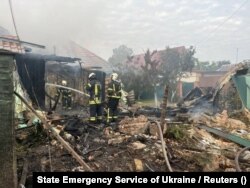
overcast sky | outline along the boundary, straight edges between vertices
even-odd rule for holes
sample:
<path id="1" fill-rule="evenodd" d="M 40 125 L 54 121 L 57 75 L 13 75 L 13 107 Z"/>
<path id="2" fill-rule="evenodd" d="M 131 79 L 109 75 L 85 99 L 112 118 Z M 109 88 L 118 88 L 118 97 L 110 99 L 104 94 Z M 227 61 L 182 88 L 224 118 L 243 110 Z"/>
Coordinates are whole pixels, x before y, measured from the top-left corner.
<path id="1" fill-rule="evenodd" d="M 224 60 L 230 60 L 234 63 L 236 60 L 238 47 L 238 61 L 245 59 L 250 59 L 250 1 L 244 4 L 244 6 L 229 19 L 226 19 L 235 12 L 245 0 L 12 0 L 18 30 L 21 40 L 25 40 L 36 43 L 48 45 L 49 49 L 59 41 L 73 40 L 107 60 L 112 54 L 112 49 L 124 44 L 133 49 L 135 54 L 142 53 L 148 48 L 152 50 L 156 49 L 160 50 L 168 46 L 172 47 L 179 46 L 188 46 L 192 45 L 196 47 L 196 57 L 203 61 Z M 14 33 L 8 2 L 8 0 L 0 0 L 0 25 Z"/>

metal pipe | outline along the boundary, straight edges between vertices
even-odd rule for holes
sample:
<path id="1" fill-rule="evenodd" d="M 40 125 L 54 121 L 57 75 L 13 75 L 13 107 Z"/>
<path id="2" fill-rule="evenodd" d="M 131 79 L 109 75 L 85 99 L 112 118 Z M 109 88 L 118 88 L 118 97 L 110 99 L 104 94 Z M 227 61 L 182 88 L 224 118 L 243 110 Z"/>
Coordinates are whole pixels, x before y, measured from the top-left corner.
<path id="1" fill-rule="evenodd" d="M 221 137 L 228 140 L 233 141 L 233 142 L 246 147 L 250 147 L 250 141 L 246 139 L 244 139 L 238 136 L 228 133 L 226 133 L 222 131 L 215 128 L 210 127 L 205 125 L 198 125 L 197 127 L 202 129 L 206 129 L 205 130 Z"/>

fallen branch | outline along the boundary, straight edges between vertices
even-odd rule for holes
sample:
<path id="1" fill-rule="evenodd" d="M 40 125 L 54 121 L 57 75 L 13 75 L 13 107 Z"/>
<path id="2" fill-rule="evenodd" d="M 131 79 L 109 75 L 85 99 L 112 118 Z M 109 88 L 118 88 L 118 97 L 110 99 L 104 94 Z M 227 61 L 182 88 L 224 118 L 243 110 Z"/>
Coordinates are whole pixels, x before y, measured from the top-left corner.
<path id="1" fill-rule="evenodd" d="M 14 91 L 14 94 L 28 107 L 31 111 L 32 112 L 41 120 L 44 126 L 44 128 L 50 130 L 52 133 L 62 145 L 82 166 L 86 171 L 93 171 L 83 160 L 72 148 L 58 133 L 55 129 L 54 127 L 53 127 L 47 122 L 46 117 L 43 117 L 37 113 L 33 107 L 29 105 L 27 101 L 19 94 Z"/>

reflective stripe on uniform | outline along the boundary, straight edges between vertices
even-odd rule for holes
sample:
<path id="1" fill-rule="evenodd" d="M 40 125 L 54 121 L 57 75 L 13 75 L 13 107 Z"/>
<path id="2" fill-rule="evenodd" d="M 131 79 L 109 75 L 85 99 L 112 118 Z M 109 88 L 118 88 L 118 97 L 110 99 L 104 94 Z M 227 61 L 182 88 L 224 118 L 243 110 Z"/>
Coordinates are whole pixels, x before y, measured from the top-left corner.
<path id="1" fill-rule="evenodd" d="M 109 124 L 109 121 L 112 117 L 109 116 L 109 111 L 110 109 L 108 107 L 107 114 L 107 121 Z"/>
<path id="2" fill-rule="evenodd" d="M 89 104 L 95 104 L 97 103 L 93 100 L 91 100 L 90 99 Z"/>
<path id="3" fill-rule="evenodd" d="M 97 118 L 98 120 L 102 120 L 102 116 L 98 116 Z"/>
<path id="4" fill-rule="evenodd" d="M 118 96 L 110 96 L 111 98 L 115 98 L 120 99 L 122 97 Z"/>
<path id="5" fill-rule="evenodd" d="M 96 97 L 98 95 L 98 91 L 97 84 L 95 84 L 95 86 L 94 93 Z"/>
<path id="6" fill-rule="evenodd" d="M 98 99 L 94 100 L 90 100 L 89 103 L 90 104 L 101 104 L 101 101 Z"/>
<path id="7" fill-rule="evenodd" d="M 89 121 L 90 120 L 91 121 L 95 121 L 96 119 L 96 117 L 90 117 Z"/>
<path id="8" fill-rule="evenodd" d="M 113 116 L 114 119 L 117 119 L 119 117 L 117 116 Z"/>

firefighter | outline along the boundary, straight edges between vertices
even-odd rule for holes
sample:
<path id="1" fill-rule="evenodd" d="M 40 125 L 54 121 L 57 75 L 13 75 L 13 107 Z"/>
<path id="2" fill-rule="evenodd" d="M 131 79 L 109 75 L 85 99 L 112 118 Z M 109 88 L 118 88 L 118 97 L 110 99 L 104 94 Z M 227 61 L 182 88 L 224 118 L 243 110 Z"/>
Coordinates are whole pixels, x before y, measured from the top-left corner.
<path id="1" fill-rule="evenodd" d="M 100 81 L 97 80 L 96 75 L 95 73 L 90 73 L 88 79 L 89 79 L 89 83 L 87 84 L 86 89 L 89 93 L 90 96 L 89 101 L 89 109 L 90 115 L 89 119 L 90 123 L 101 123 L 102 121 L 102 89 Z"/>
<path id="2" fill-rule="evenodd" d="M 64 88 L 58 88 L 57 91 L 57 95 L 55 96 L 60 97 L 61 94 L 62 98 L 62 107 L 64 110 L 67 109 L 69 110 L 73 108 L 71 107 L 72 103 L 72 94 L 71 90 Z M 62 86 L 66 86 L 65 87 L 67 86 L 67 82 L 66 80 L 62 80 Z"/>
<path id="3" fill-rule="evenodd" d="M 118 118 L 118 107 L 119 101 L 121 97 L 122 93 L 121 83 L 122 82 L 118 81 L 118 74 L 116 73 L 112 73 L 111 77 L 111 81 L 108 85 L 108 89 L 107 92 L 108 96 L 107 115 L 107 121 L 108 125 L 110 122 L 116 122 Z"/>

